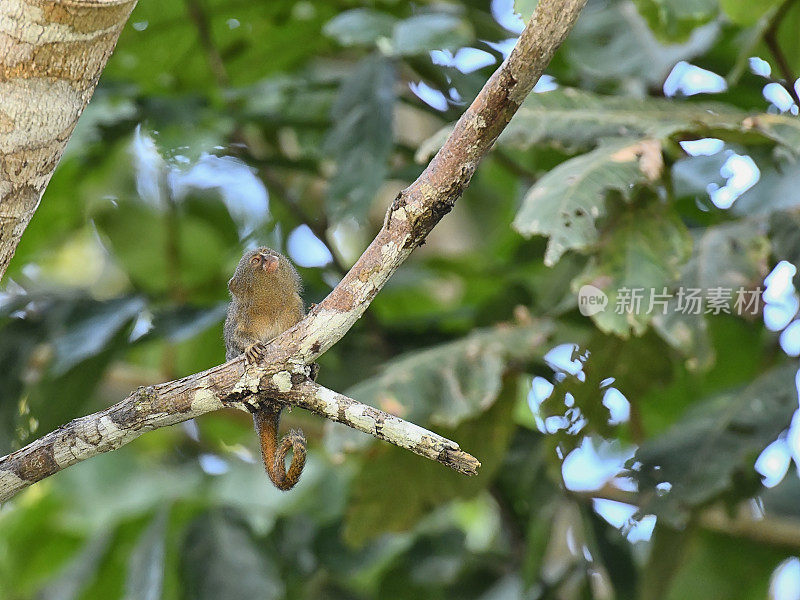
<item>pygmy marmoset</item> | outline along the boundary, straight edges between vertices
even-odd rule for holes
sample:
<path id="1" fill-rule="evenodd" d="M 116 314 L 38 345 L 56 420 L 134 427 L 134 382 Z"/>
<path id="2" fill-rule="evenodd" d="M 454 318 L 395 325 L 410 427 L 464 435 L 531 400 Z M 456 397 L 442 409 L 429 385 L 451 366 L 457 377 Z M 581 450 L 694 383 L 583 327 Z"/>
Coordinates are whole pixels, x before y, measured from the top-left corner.
<path id="1" fill-rule="evenodd" d="M 301 297 L 302 285 L 298 273 L 285 256 L 266 247 L 261 247 L 244 254 L 228 284 L 232 297 L 224 327 L 224 336 L 227 361 L 243 353 L 250 364 L 260 358 L 263 345 L 301 320 L 306 312 Z M 278 442 L 278 430 L 282 407 L 280 403 L 267 401 L 253 415 L 255 427 L 260 439 L 263 462 L 271 480 L 280 490 L 289 490 L 297 483 L 306 459 L 306 440 L 301 430 L 292 430 Z M 293 452 L 290 468 L 286 471 L 285 460 L 289 448 Z"/>

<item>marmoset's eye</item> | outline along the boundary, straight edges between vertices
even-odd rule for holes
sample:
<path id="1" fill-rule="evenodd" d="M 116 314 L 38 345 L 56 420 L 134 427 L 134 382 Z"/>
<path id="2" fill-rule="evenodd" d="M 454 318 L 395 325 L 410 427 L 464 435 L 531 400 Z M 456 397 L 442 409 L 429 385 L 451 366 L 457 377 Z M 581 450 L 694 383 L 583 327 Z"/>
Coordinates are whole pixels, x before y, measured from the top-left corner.
<path id="1" fill-rule="evenodd" d="M 255 255 L 250 261 L 251 264 L 256 265 L 260 263 L 261 259 L 260 255 Z"/>

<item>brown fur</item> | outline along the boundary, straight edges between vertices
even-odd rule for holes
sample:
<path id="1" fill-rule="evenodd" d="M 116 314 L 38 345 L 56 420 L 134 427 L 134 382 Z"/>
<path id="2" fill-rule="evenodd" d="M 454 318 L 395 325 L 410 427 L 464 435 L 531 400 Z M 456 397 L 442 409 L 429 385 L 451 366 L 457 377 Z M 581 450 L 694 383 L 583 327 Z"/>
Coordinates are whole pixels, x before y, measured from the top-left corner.
<path id="1" fill-rule="evenodd" d="M 294 325 L 303 318 L 305 311 L 301 297 L 302 286 L 299 275 L 286 257 L 266 247 L 262 247 L 244 254 L 228 284 L 232 297 L 224 327 L 224 336 L 227 360 L 244 353 L 250 362 L 259 358 L 259 347 Z M 268 401 L 263 408 L 254 413 L 254 424 L 259 437 L 264 465 L 271 480 L 281 490 L 291 489 L 296 483 L 304 466 L 306 454 L 306 440 L 301 430 L 292 430 L 278 442 L 278 432 L 281 410 L 280 403 Z M 285 467 L 285 459 L 290 448 L 293 454 L 288 473 Z"/>

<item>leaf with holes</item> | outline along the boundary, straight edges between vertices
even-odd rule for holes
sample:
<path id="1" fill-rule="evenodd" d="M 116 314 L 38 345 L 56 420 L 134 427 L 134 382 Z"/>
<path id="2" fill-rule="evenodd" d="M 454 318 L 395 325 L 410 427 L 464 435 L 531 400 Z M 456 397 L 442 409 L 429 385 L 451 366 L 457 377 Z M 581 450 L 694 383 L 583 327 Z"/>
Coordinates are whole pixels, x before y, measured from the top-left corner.
<path id="1" fill-rule="evenodd" d="M 597 221 L 607 213 L 606 194 L 614 189 L 627 199 L 634 187 L 654 180 L 660 176 L 663 166 L 660 143 L 653 140 L 635 140 L 625 139 L 602 145 L 594 151 L 565 161 L 545 175 L 529 190 L 513 223 L 514 228 L 526 237 L 537 234 L 550 237 L 545 256 L 545 264 L 553 266 L 567 250 L 585 250 L 598 241 Z"/>

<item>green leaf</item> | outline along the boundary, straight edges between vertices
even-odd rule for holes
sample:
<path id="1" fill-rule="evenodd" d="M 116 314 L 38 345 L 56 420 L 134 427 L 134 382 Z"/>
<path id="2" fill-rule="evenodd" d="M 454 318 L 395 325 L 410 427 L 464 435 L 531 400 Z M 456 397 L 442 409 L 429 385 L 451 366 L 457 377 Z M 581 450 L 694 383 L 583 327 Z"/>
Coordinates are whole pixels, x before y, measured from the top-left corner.
<path id="1" fill-rule="evenodd" d="M 691 198 L 705 206 L 711 206 L 710 198 L 708 192 L 709 186 L 715 185 L 721 187 L 726 185 L 726 178 L 721 175 L 722 167 L 731 155 L 733 151 L 724 151 L 711 155 L 693 156 L 679 159 L 673 165 L 671 170 L 672 184 L 672 191 L 675 198 Z"/>
<path id="2" fill-rule="evenodd" d="M 718 15 L 718 0 L 635 0 L 638 9 L 658 38 L 669 41 L 685 41 L 695 28 L 709 22 Z"/>
<path id="3" fill-rule="evenodd" d="M 77 600 L 82 592 L 89 584 L 96 573 L 99 565 L 109 547 L 111 535 L 107 531 L 99 534 L 92 538 L 56 579 L 45 587 L 37 597 L 43 600 Z"/>
<path id="4" fill-rule="evenodd" d="M 797 73 L 800 68 L 800 38 L 797 34 L 800 29 L 800 6 L 796 3 L 792 2 L 782 20 L 779 27 L 777 37 L 778 44 L 789 65 L 790 69 L 793 73 Z"/>
<path id="5" fill-rule="evenodd" d="M 744 2 L 737 0 L 719 0 L 720 7 L 727 17 L 733 22 L 738 25 L 749 26 L 756 24 L 759 20 L 781 3 L 781 0 L 755 0 Z"/>
<path id="6" fill-rule="evenodd" d="M 648 305 L 651 289 L 659 293 L 680 276 L 681 268 L 691 254 L 691 238 L 685 226 L 674 211 L 657 202 L 652 202 L 643 207 L 627 211 L 603 233 L 603 239 L 598 251 L 584 273 L 573 284 L 575 291 L 587 283 L 601 290 L 608 296 L 608 304 L 605 310 L 592 315 L 592 319 L 601 331 L 627 337 L 631 331 L 636 335 L 642 335 L 653 316 Z M 628 303 L 623 296 L 627 292 L 636 288 L 644 288 L 643 300 L 639 309 Z"/>
<path id="7" fill-rule="evenodd" d="M 754 220 L 744 220 L 709 227 L 696 233 L 692 254 L 685 266 L 676 285 L 685 289 L 700 289 L 703 293 L 712 288 L 722 288 L 731 290 L 733 303 L 737 300 L 738 289 L 754 290 L 761 285 L 768 271 L 770 248 L 764 224 Z M 705 315 L 679 309 L 677 297 L 672 297 L 662 314 L 655 315 L 653 322 L 656 329 L 665 341 L 690 357 L 690 368 L 707 369 L 714 361 L 714 350 L 708 338 L 708 328 Z"/>
<path id="8" fill-rule="evenodd" d="M 523 20 L 527 23 L 532 16 L 535 9 L 538 4 L 538 0 L 514 0 L 513 7 L 515 13 L 521 16 Z"/>
<path id="9" fill-rule="evenodd" d="M 640 583 L 640 600 L 663 600 L 684 558 L 688 544 L 695 532 L 694 528 L 681 531 L 657 521 L 651 537 L 651 552 L 644 567 Z"/>
<path id="10" fill-rule="evenodd" d="M 13 318 L 0 312 L 0 369 L 7 368 L 0 380 L 0 414 L 5 417 L 0 432 L 0 449 L 8 450 L 35 430 L 45 433 L 81 414 L 81 410 L 91 402 L 94 390 L 109 363 L 127 345 L 131 325 L 145 305 L 141 298 L 128 296 L 101 302 L 80 295 L 57 296 L 40 294 L 16 296 L 4 309 L 11 313 L 18 310 Z"/>
<path id="11" fill-rule="evenodd" d="M 791 116 L 767 114 L 759 114 L 747 118 L 742 122 L 743 131 L 756 132 L 782 145 L 791 151 L 796 155 L 800 152 L 800 119 Z"/>
<path id="12" fill-rule="evenodd" d="M 759 495 L 762 500 L 766 516 L 790 517 L 794 519 L 800 518 L 800 504 L 798 504 L 797 499 L 800 495 L 800 477 L 794 476 L 790 471 L 780 484 L 772 488 L 766 489 Z"/>
<path id="13" fill-rule="evenodd" d="M 586 148 L 594 147 L 599 139 L 611 137 L 648 137 L 664 139 L 680 131 L 691 131 L 699 134 L 719 123 L 740 123 L 748 115 L 728 105 L 710 102 L 702 103 L 654 98 L 640 98 L 621 96 L 604 96 L 572 88 L 560 88 L 552 91 L 531 94 L 524 102 L 500 138 L 500 142 L 524 149 L 537 144 L 556 142 L 567 147 Z"/>
<path id="14" fill-rule="evenodd" d="M 424 515 L 433 508 L 455 498 L 470 497 L 488 485 L 501 463 L 515 426 L 512 416 L 517 392 L 516 386 L 517 378 L 511 377 L 508 381 L 498 399 L 490 409 L 450 430 L 438 429 L 437 433 L 454 440 L 464 449 L 480 459 L 482 465 L 477 476 L 468 477 L 450 470 L 438 463 L 428 460 L 396 447 L 383 445 L 372 454 L 353 482 L 352 498 L 345 518 L 345 539 L 351 543 L 360 544 L 385 532 L 406 530 L 411 527 Z M 406 481 L 407 485 L 397 486 L 398 481 Z"/>
<path id="15" fill-rule="evenodd" d="M 402 356 L 387 363 L 380 374 L 362 382 L 347 391 L 347 395 L 363 402 L 397 414 L 414 422 L 429 421 L 435 425 L 453 427 L 491 407 L 500 392 L 503 375 L 510 361 L 531 359 L 542 355 L 548 349 L 543 347 L 552 330 L 551 324 L 545 320 L 530 325 L 516 326 L 499 326 L 495 328 L 475 331 L 465 338 Z"/>
<path id="16" fill-rule="evenodd" d="M 46 326 L 42 319 L 11 319 L 5 313 L 0 320 L 0 374 L 4 375 L 0 379 L 0 455 L 11 451 L 15 446 L 17 441 L 28 433 L 31 427 L 26 415 L 21 416 L 21 399 L 26 386 L 23 376 L 35 349 L 46 334 Z M 27 297 L 22 297 L 6 308 L 10 314 L 26 305 Z"/>
<path id="17" fill-rule="evenodd" d="M 638 597 L 636 593 L 639 571 L 632 555 L 632 545 L 614 528 L 602 517 L 589 507 L 584 505 L 581 510 L 584 526 L 584 534 L 588 537 L 587 544 L 590 552 L 599 565 L 603 566 L 607 573 L 614 590 L 613 597 L 622 600 L 632 600 Z"/>
<path id="18" fill-rule="evenodd" d="M 374 44 L 379 37 L 390 37 L 392 33 L 392 28 L 397 19 L 389 14 L 366 8 L 358 8 L 343 12 L 327 23 L 323 29 L 323 33 L 335 39 L 343 46 L 364 46 Z"/>
<path id="19" fill-rule="evenodd" d="M 656 597 L 668 600 L 683 600 L 687 598 L 702 598 L 706 600 L 760 600 L 770 596 L 770 579 L 774 570 L 787 555 L 784 549 L 735 536 L 698 530 L 683 550 L 682 563 L 673 577 L 665 595 Z M 663 558 L 673 552 L 674 548 L 664 548 Z"/>
<path id="20" fill-rule="evenodd" d="M 101 204 L 95 209 L 94 220 L 105 241 L 137 288 L 148 293 L 166 296 L 191 293 L 195 301 L 218 300 L 224 291 L 231 265 L 230 256 L 239 251 L 236 227 L 219 197 L 188 197 L 173 209 L 157 210 L 135 199 L 129 198 Z M 142 231 L 147 231 L 147 243 L 142 243 Z"/>
<path id="21" fill-rule="evenodd" d="M 244 113 L 258 118 L 265 129 L 270 132 L 287 124 L 304 126 L 293 130 L 300 137 L 297 141 L 302 141 L 306 135 L 318 136 L 318 130 L 327 124 L 335 96 L 336 88 L 328 84 L 327 79 L 321 81 L 312 75 L 304 76 L 292 76 L 285 75 L 270 77 L 242 90 L 239 97 L 244 104 Z M 302 143 L 300 149 L 306 155 L 318 156 L 320 148 L 307 148 Z"/>
<path id="22" fill-rule="evenodd" d="M 556 143 L 568 148 L 590 148 L 597 145 L 599 139 L 615 137 L 645 137 L 663 140 L 681 133 L 684 137 L 723 137 L 727 135 L 750 136 L 756 141 L 760 138 L 778 143 L 795 152 L 800 146 L 800 120 L 792 116 L 764 114 L 754 115 L 719 102 L 698 102 L 674 99 L 604 96 L 571 88 L 564 88 L 541 93 L 530 94 L 499 139 L 501 143 L 523 149 L 543 143 Z"/>
<path id="23" fill-rule="evenodd" d="M 763 164 L 757 183 L 738 198 L 731 207 L 731 211 L 737 215 L 758 217 L 772 215 L 777 219 L 788 210 L 796 210 L 800 205 L 800 198 L 796 192 L 800 183 L 800 161 L 789 159 L 787 160 L 778 160 L 773 164 Z"/>
<path id="24" fill-rule="evenodd" d="M 642 444 L 630 464 L 640 465 L 631 472 L 637 480 L 642 498 L 650 498 L 640 507 L 643 513 L 654 513 L 674 525 L 683 525 L 692 511 L 724 496 L 729 502 L 745 498 L 760 489 L 760 480 L 753 467 L 760 452 L 788 426 L 797 407 L 797 392 L 795 384 L 797 365 L 792 363 L 772 369 L 741 390 L 724 394 L 693 407 L 667 432 Z M 657 491 L 656 486 L 664 482 L 671 484 L 671 489 L 665 493 Z"/>
<path id="25" fill-rule="evenodd" d="M 703 315 L 686 322 L 684 326 L 703 329 L 696 337 L 702 345 L 698 350 L 682 350 L 686 359 L 682 361 L 666 348 L 661 348 L 663 359 L 669 362 L 672 374 L 671 380 L 661 382 L 642 390 L 641 394 L 629 396 L 638 399 L 643 430 L 652 436 L 665 432 L 679 419 L 688 408 L 706 399 L 747 384 L 764 371 L 764 356 L 774 354 L 775 343 L 774 336 L 765 330 L 759 319 L 752 321 L 724 315 L 707 318 Z M 654 331 L 663 338 L 662 334 L 657 328 L 660 315 L 654 319 Z"/>
<path id="26" fill-rule="evenodd" d="M 233 510 L 216 510 L 201 515 L 189 526 L 182 551 L 182 577 L 187 600 L 215 600 L 221 598 L 228 600 L 251 600 L 255 598 L 271 600 L 285 597 L 284 585 L 274 563 L 262 553 L 243 520 Z"/>
<path id="27" fill-rule="evenodd" d="M 394 26 L 393 35 L 393 46 L 397 54 L 404 55 L 410 55 L 423 54 L 433 50 L 456 49 L 467 45 L 473 41 L 474 35 L 471 25 L 466 21 L 457 16 L 443 13 L 430 13 L 416 15 L 399 22 Z"/>
<path id="28" fill-rule="evenodd" d="M 107 81 L 131 81 L 150 94 L 178 93 L 186 91 L 208 93 L 219 85 L 209 65 L 208 54 L 201 47 L 196 19 L 206 20 L 211 42 L 223 61 L 231 84 L 235 86 L 249 84 L 270 74 L 290 71 L 330 46 L 330 40 L 320 34 L 321 27 L 337 13 L 332 3 L 315 1 L 311 10 L 291 10 L 289 3 L 277 1 L 268 4 L 225 0 L 204 0 L 198 11 L 201 16 L 195 17 L 183 1 L 165 0 L 156 6 L 143 3 L 137 5 L 120 37 L 119 44 L 104 73 Z"/>
<path id="29" fill-rule="evenodd" d="M 103 302 L 86 302 L 75 306 L 60 325 L 64 331 L 52 340 L 55 356 L 51 368 L 53 375 L 61 375 L 79 363 L 105 350 L 111 341 L 122 329 L 131 324 L 145 306 L 144 300 L 137 297 L 125 297 Z"/>
<path id="30" fill-rule="evenodd" d="M 392 119 L 395 97 L 394 93 L 395 73 L 391 62 L 376 54 L 361 61 L 350 76 L 341 85 L 332 112 L 332 119 L 335 124 L 326 137 L 325 152 L 337 161 L 337 172 L 330 184 L 327 207 L 334 221 L 347 216 L 363 217 L 388 172 L 387 162 L 393 146 Z"/>
<path id="31" fill-rule="evenodd" d="M 770 253 L 770 246 L 765 225 L 757 220 L 750 219 L 708 227 L 698 232 L 691 258 L 683 270 L 681 281 L 687 286 L 704 288 L 719 287 L 737 288 L 741 286 L 748 288 L 760 285 L 768 272 L 768 261 Z"/>
<path id="32" fill-rule="evenodd" d="M 162 596 L 164 573 L 165 551 L 165 540 L 168 511 L 162 508 L 157 514 L 140 538 L 129 558 L 127 576 L 125 587 L 125 600 L 159 600 Z"/>
<path id="33" fill-rule="evenodd" d="M 598 238 L 597 221 L 606 214 L 606 193 L 612 190 L 619 191 L 626 199 L 636 185 L 659 178 L 663 166 L 660 145 L 652 140 L 637 141 L 627 139 L 601 145 L 593 151 L 566 161 L 547 173 L 529 190 L 512 226 L 525 237 L 538 234 L 550 237 L 545 256 L 545 264 L 553 266 L 567 250 L 584 250 L 595 244 Z"/>
<path id="34" fill-rule="evenodd" d="M 800 230 L 800 212 L 795 211 L 791 212 L 784 212 L 772 215 L 769 222 L 770 236 L 769 240 L 772 246 L 772 253 L 775 258 L 779 260 L 785 260 L 795 265 L 800 264 L 800 237 L 797 236 L 797 231 Z M 798 275 L 795 275 L 795 285 L 797 285 Z"/>
<path id="35" fill-rule="evenodd" d="M 636 402 L 638 412 L 643 412 L 650 408 L 643 399 L 650 390 L 659 390 L 672 379 L 673 368 L 667 346 L 652 333 L 629 339 L 622 339 L 615 335 L 605 335 L 595 330 L 595 334 L 580 348 L 587 348 L 588 356 L 583 364 L 582 379 L 571 375 L 555 381 L 553 392 L 535 409 L 542 421 L 551 416 L 563 417 L 569 423 L 568 427 L 548 436 L 548 440 L 555 441 L 565 454 L 582 443 L 582 438 L 569 431 L 573 423 L 579 423 L 581 435 L 596 434 L 607 439 L 625 438 L 625 430 L 611 420 L 612 414 L 603 401 L 610 385 L 609 379 L 613 379 L 613 387 Z M 571 401 L 565 402 L 568 393 Z"/>
<path id="36" fill-rule="evenodd" d="M 658 41 L 639 12 L 629 2 L 615 2 L 604 4 L 590 4 L 585 8 L 565 44 L 565 52 L 571 66 L 590 81 L 597 82 L 610 81 L 619 82 L 623 88 L 632 83 L 647 86 L 661 87 L 668 74 L 677 62 L 691 59 L 706 52 L 714 43 L 718 35 L 718 28 L 708 27 L 696 29 L 685 43 L 665 44 Z"/>
<path id="37" fill-rule="evenodd" d="M 224 302 L 211 307 L 198 307 L 187 305 L 181 305 L 163 308 L 154 314 L 153 321 L 153 327 L 147 335 L 149 337 L 163 337 L 174 343 L 181 342 L 192 338 L 211 327 L 217 325 L 224 319 L 227 309 L 228 303 Z"/>
<path id="38" fill-rule="evenodd" d="M 46 582 L 57 582 L 59 577 L 75 567 L 71 564 L 86 546 L 86 536 L 63 527 L 65 502 L 54 494 L 38 494 L 35 498 L 30 497 L 21 502 L 7 503 L 0 518 L 0 553 L 4 557 L 0 564 L 0 597 L 34 598 L 37 591 L 41 592 Z M 19 552 L 18 548 L 27 548 L 26 552 Z"/>

